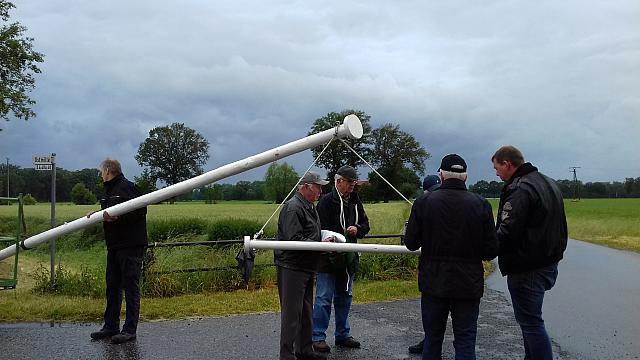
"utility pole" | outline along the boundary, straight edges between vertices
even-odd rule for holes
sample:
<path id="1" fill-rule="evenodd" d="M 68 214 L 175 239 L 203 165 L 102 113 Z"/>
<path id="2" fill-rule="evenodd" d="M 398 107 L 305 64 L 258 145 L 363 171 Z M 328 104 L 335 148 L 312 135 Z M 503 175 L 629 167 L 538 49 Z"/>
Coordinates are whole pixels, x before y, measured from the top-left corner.
<path id="1" fill-rule="evenodd" d="M 9 165 L 9 159 L 10 158 L 6 157 L 7 165 L 7 198 L 11 197 L 10 196 L 10 186 L 9 182 L 10 178 Z M 10 203 L 10 202 L 8 199 L 7 202 L 8 206 Z"/>
<path id="2" fill-rule="evenodd" d="M 10 176 L 9 169 L 9 159 L 10 158 L 6 157 L 7 165 L 7 197 L 10 197 L 10 192 L 9 181 L 10 179 L 9 174 Z"/>
<path id="3" fill-rule="evenodd" d="M 576 201 L 580 200 L 579 187 L 578 179 L 577 178 L 576 169 L 581 168 L 580 166 L 574 166 L 569 169 L 573 174 L 573 181 L 574 185 L 573 194 L 573 200 Z"/>
<path id="4" fill-rule="evenodd" d="M 51 229 L 56 228 L 56 214 L 55 210 L 56 204 L 56 159 L 55 161 L 56 154 L 52 152 L 51 157 L 52 174 L 51 185 Z M 51 284 L 53 290 L 56 286 L 55 265 L 56 241 L 54 237 L 50 242 L 50 264 Z"/>

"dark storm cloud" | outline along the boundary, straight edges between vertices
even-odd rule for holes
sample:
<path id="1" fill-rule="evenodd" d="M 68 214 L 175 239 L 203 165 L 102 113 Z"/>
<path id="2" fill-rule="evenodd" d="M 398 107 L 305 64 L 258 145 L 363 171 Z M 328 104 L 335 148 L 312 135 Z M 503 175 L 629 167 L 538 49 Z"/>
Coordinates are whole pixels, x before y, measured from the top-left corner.
<path id="1" fill-rule="evenodd" d="M 19 1 L 12 17 L 28 27 L 37 49 L 47 55 L 33 96 L 37 102 L 38 117 L 28 122 L 12 121 L 3 125 L 1 152 L 19 166 L 29 167 L 32 155 L 58 152 L 60 165 L 70 170 L 96 166 L 106 155 L 121 159 L 127 175 L 141 172 L 133 157 L 151 128 L 181 121 L 203 134 L 212 144 L 208 170 L 305 136 L 315 119 L 329 112 L 353 107 L 371 115 L 374 127 L 391 122 L 414 135 L 433 156 L 427 163 L 427 172 L 435 172 L 442 156 L 453 151 L 464 156 L 469 164 L 470 182 L 495 179 L 489 159 L 498 146 L 516 144 L 542 171 L 555 178 L 569 178 L 568 166 L 579 166 L 582 181 L 608 181 L 640 176 L 640 123 L 640 78 L 636 74 L 640 63 L 640 8 L 634 1 L 591 2 L 541 2 L 511 1 L 434 3 L 340 2 L 320 4 L 301 2 L 170 2 L 166 1 L 102 2 Z M 286 159 L 301 173 L 312 160 L 309 151 Z M 231 181 L 262 178 L 263 168 L 233 177 Z M 624 165 L 610 160 L 624 158 Z"/>

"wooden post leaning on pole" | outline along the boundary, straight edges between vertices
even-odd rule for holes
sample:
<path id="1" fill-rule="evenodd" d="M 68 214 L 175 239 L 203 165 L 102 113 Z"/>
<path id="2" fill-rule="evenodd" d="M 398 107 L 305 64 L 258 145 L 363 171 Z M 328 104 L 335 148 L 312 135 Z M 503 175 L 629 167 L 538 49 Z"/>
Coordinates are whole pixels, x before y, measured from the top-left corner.
<path id="1" fill-rule="evenodd" d="M 363 134 L 362 124 L 356 115 L 352 114 L 345 117 L 343 124 L 331 129 L 305 137 L 253 156 L 223 166 L 198 176 L 153 192 L 94 213 L 89 217 L 83 217 L 23 240 L 20 244 L 22 249 L 30 249 L 50 240 L 87 227 L 102 221 L 103 211 L 108 211 L 111 216 L 118 216 L 148 205 L 154 204 L 214 182 L 272 162 L 288 156 L 326 143 L 334 138 L 344 138 L 359 139 Z M 17 244 L 0 250 L 0 260 L 14 256 Z"/>

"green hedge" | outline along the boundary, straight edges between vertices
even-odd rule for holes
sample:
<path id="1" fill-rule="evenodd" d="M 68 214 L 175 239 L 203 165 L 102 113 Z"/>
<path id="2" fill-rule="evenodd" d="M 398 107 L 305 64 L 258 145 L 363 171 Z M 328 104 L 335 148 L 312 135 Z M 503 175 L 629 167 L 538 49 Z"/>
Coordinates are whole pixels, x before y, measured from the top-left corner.
<path id="1" fill-rule="evenodd" d="M 148 238 L 150 242 L 162 242 L 174 238 L 181 237 L 187 235 L 201 235 L 206 233 L 208 224 L 205 220 L 196 218 L 186 218 L 184 219 L 152 220 L 147 222 L 147 228 Z"/>
<path id="2" fill-rule="evenodd" d="M 208 229 L 208 240 L 212 241 L 221 240 L 226 240 L 241 239 L 245 236 L 253 236 L 261 227 L 263 225 L 256 221 L 243 219 L 224 219 L 211 224 Z"/>

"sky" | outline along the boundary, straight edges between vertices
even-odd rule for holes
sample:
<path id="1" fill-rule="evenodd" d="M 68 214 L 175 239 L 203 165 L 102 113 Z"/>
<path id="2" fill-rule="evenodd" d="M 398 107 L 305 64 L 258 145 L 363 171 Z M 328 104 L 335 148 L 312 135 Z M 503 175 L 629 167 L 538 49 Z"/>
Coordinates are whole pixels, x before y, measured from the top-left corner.
<path id="1" fill-rule="evenodd" d="M 31 96 L 36 102 L 37 118 L 0 123 L 0 159 L 25 168 L 32 167 L 32 156 L 56 153 L 58 166 L 70 170 L 97 167 L 105 157 L 120 159 L 125 175 L 131 179 L 142 171 L 133 156 L 152 128 L 180 122 L 202 134 L 211 143 L 205 172 L 306 136 L 314 120 L 336 110 L 359 109 L 370 115 L 373 128 L 392 122 L 415 137 L 432 156 L 426 162 L 426 173 L 435 173 L 444 154 L 457 153 L 467 160 L 470 185 L 479 180 L 497 180 L 490 159 L 497 148 L 511 143 L 545 174 L 556 179 L 571 179 L 570 167 L 577 166 L 580 181 L 617 181 L 640 176 L 640 4 L 637 0 L 577 1 L 343 1 L 154 1 L 15 0 L 11 18 L 27 27 L 35 49 L 46 56 Z M 284 159 L 301 174 L 313 160 L 310 150 Z M 266 170 L 265 166 L 220 181 L 261 180 Z M 360 168 L 360 177 L 366 177 L 367 169 Z"/>

